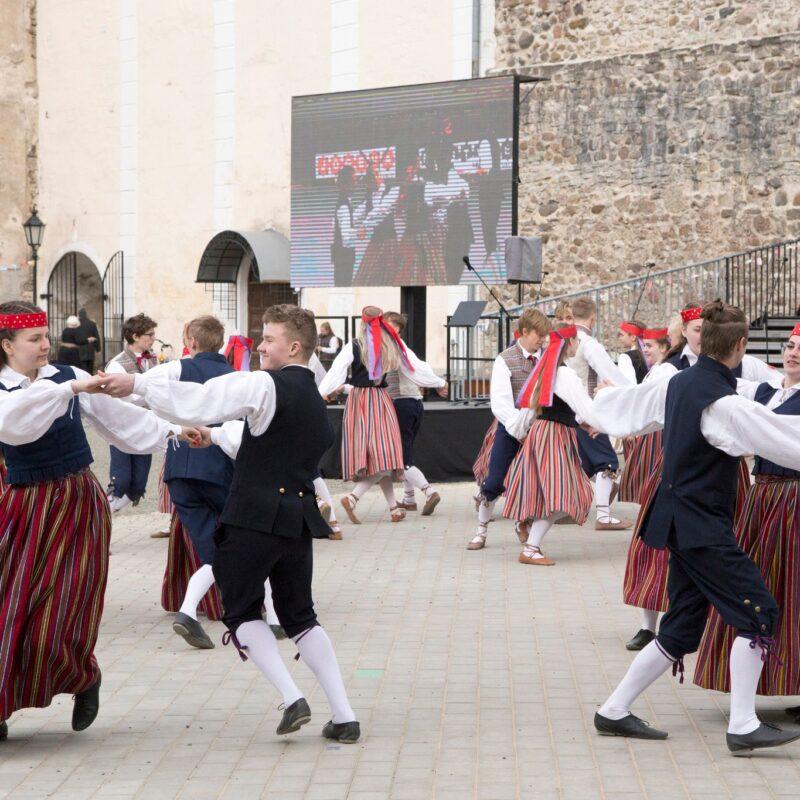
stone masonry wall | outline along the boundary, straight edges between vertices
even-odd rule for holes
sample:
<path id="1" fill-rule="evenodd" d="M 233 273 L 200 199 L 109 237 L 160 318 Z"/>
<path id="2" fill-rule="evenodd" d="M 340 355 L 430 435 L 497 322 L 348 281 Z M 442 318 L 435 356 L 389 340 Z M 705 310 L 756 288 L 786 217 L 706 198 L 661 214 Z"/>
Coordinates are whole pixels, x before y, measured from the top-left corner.
<path id="1" fill-rule="evenodd" d="M 547 277 L 543 292 L 545 296 L 644 274 L 644 262 L 654 260 L 659 268 L 682 265 L 800 234 L 800 33 L 790 32 L 753 39 L 628 54 L 589 61 L 526 67 L 523 72 L 546 80 L 521 87 L 523 98 L 532 86 L 521 110 L 520 146 L 519 233 L 544 236 Z M 516 289 L 508 292 L 508 299 L 516 299 Z"/>
<path id="2" fill-rule="evenodd" d="M 29 254 L 22 227 L 37 196 L 37 160 L 38 118 L 35 47 L 36 35 L 36 0 L 3 0 L 0 16 L 0 301 L 22 296 L 28 299 L 31 293 L 30 277 L 31 271 L 27 264 Z"/>

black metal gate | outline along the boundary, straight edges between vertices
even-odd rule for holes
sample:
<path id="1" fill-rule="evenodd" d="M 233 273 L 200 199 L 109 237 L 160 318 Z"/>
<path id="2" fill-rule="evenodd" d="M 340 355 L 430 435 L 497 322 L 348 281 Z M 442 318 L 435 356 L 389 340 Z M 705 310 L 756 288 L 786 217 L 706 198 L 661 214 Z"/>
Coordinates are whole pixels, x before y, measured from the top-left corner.
<path id="1" fill-rule="evenodd" d="M 53 359 L 56 354 L 60 345 L 60 336 L 65 327 L 67 318 L 71 315 L 76 315 L 78 310 L 78 292 L 77 253 L 71 252 L 66 254 L 59 260 L 49 276 L 46 295 L 50 337 Z"/>
<path id="2" fill-rule="evenodd" d="M 124 318 L 124 256 L 122 251 L 118 251 L 110 259 L 105 270 L 102 281 L 103 287 L 103 361 L 105 365 L 122 350 L 122 329 Z"/>

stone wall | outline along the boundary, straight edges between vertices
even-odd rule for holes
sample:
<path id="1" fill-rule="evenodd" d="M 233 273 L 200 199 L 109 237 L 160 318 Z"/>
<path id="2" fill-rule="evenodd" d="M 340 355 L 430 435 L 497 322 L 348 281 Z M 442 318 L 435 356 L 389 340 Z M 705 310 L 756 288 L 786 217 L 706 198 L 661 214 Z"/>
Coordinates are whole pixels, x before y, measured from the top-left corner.
<path id="1" fill-rule="evenodd" d="M 36 0 L 3 0 L 0 16 L 0 300 L 31 295 L 31 271 L 27 264 L 29 254 L 22 227 L 37 196 L 37 146 L 38 114 L 35 48 L 36 44 Z"/>
<path id="2" fill-rule="evenodd" d="M 527 67 L 524 72 L 545 80 L 522 88 L 522 96 L 533 86 L 521 110 L 520 142 L 519 233 L 544 236 L 547 277 L 543 295 L 550 295 L 643 274 L 645 261 L 655 261 L 658 269 L 682 265 L 800 234 L 800 33 L 786 33 L 753 39 L 622 55 L 598 60 Z"/>
<path id="3" fill-rule="evenodd" d="M 526 67 L 530 65 L 575 60 L 590 60 L 628 53 L 668 49 L 674 47 L 728 42 L 796 31 L 800 28 L 800 3 L 794 0 L 659 0 L 496 0 L 497 66 L 509 68 Z"/>

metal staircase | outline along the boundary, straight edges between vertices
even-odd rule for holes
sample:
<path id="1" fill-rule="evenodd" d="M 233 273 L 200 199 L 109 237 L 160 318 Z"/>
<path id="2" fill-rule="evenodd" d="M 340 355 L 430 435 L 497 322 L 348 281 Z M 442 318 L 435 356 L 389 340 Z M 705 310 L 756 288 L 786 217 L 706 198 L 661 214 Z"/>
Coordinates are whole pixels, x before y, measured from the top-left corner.
<path id="1" fill-rule="evenodd" d="M 782 346 L 799 320 L 794 317 L 767 317 L 766 324 L 760 319 L 751 324 L 747 352 L 773 366 L 780 367 L 782 363 Z"/>

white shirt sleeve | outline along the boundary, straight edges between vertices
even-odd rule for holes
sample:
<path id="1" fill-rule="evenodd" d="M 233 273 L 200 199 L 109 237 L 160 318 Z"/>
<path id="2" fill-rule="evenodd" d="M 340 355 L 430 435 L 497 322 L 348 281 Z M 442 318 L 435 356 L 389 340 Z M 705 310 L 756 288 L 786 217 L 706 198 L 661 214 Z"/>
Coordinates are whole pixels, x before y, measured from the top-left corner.
<path id="1" fill-rule="evenodd" d="M 629 383 L 633 384 L 637 383 L 635 370 L 631 357 L 626 353 L 621 353 L 618 358 L 617 367 Z"/>
<path id="2" fill-rule="evenodd" d="M 742 397 L 744 397 L 749 400 L 754 400 L 755 395 L 758 388 L 763 381 L 756 381 L 739 378 L 737 381 L 737 394 Z"/>
<path id="3" fill-rule="evenodd" d="M 323 380 L 326 374 L 326 371 L 320 360 L 313 352 L 309 360 L 309 368 L 314 372 L 316 385 L 319 386 Z"/>
<path id="4" fill-rule="evenodd" d="M 597 374 L 599 380 L 608 380 L 618 386 L 622 386 L 631 383 L 620 369 L 612 360 L 603 346 L 593 336 L 587 336 L 581 340 L 582 352 L 588 363 Z M 634 374 L 633 384 L 636 383 Z"/>
<path id="5" fill-rule="evenodd" d="M 253 436 L 261 435 L 268 427 L 274 417 L 276 405 L 274 380 L 267 371 L 229 373 L 212 379 L 203 384 L 170 380 L 168 374 L 162 373 L 155 375 L 156 369 L 145 374 L 135 375 L 135 390 L 142 393 L 150 407 L 160 416 L 171 421 L 185 425 L 206 425 L 246 417 Z"/>
<path id="6" fill-rule="evenodd" d="M 353 344 L 352 341 L 344 345 L 342 349 L 332 363 L 330 368 L 323 379 L 318 386 L 319 391 L 322 396 L 326 396 L 346 382 L 348 370 L 354 359 L 353 352 Z"/>
<path id="7" fill-rule="evenodd" d="M 8 445 L 17 446 L 35 441 L 45 434 L 56 419 L 67 413 L 70 402 L 77 397 L 73 392 L 71 382 L 59 383 L 45 379 L 37 379 L 29 387 L 9 392 L 0 390 L 0 441 Z"/>
<path id="8" fill-rule="evenodd" d="M 746 380 L 755 381 L 759 383 L 773 381 L 782 374 L 780 371 L 770 366 L 760 359 L 750 355 L 745 354 L 742 363 L 742 378 Z"/>
<path id="9" fill-rule="evenodd" d="M 336 354 L 339 346 L 339 339 L 336 337 L 332 337 L 329 342 L 329 346 L 320 346 L 320 351 L 325 353 L 332 354 Z"/>
<path id="10" fill-rule="evenodd" d="M 669 379 L 678 372 L 670 365 L 659 365 L 665 367 L 651 379 L 634 386 L 609 387 L 599 390 L 595 396 L 591 411 L 593 421 L 587 420 L 590 424 L 611 436 L 620 437 L 637 435 L 652 432 L 664 427 L 666 395 Z"/>
<path id="11" fill-rule="evenodd" d="M 211 439 L 214 444 L 218 446 L 232 459 L 236 459 L 243 435 L 244 423 L 242 420 L 231 420 L 226 422 L 220 427 L 211 428 Z"/>
<path id="12" fill-rule="evenodd" d="M 415 371 L 409 373 L 401 363 L 400 369 L 406 377 L 419 386 L 426 388 L 440 388 L 446 385 L 446 381 L 435 373 L 428 363 L 420 359 L 410 348 L 406 346 L 406 350 L 410 363 Z"/>
<path id="13" fill-rule="evenodd" d="M 701 432 L 709 444 L 734 457 L 755 454 L 790 469 L 800 470 L 800 416 L 775 414 L 760 404 L 737 395 L 730 395 L 717 400 L 704 410 L 701 417 Z"/>
<path id="14" fill-rule="evenodd" d="M 490 384 L 490 407 L 495 418 L 505 427 L 513 426 L 519 413 L 515 406 L 515 398 L 512 390 L 510 370 L 502 357 L 498 356 L 494 362 Z"/>

